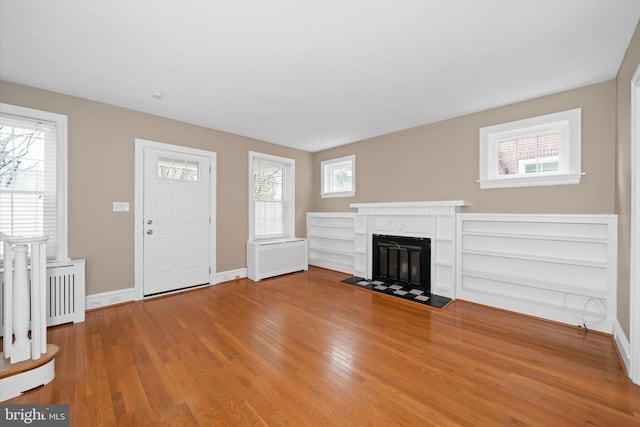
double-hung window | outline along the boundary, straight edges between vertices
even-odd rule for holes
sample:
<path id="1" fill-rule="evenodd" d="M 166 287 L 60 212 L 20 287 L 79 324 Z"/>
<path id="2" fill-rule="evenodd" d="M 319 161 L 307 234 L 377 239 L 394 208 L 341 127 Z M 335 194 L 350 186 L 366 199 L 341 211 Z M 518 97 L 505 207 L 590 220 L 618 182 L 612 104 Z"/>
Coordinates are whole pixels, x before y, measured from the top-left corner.
<path id="1" fill-rule="evenodd" d="M 249 152 L 249 241 L 285 239 L 294 237 L 294 191 L 295 161 L 291 159 L 254 152 Z"/>
<path id="2" fill-rule="evenodd" d="M 0 232 L 7 235 L 25 237 L 48 235 L 47 248 L 47 258 L 51 260 L 67 260 L 66 179 L 67 116 L 0 103 Z M 4 260 L 3 245 L 0 245 L 0 254 Z"/>
<path id="3" fill-rule="evenodd" d="M 578 184 L 581 176 L 581 109 L 566 111 L 483 128 L 480 129 L 480 177 L 479 181 L 481 188 L 495 188 L 571 184 Z"/>
<path id="4" fill-rule="evenodd" d="M 355 194 L 355 175 L 356 170 L 355 161 L 355 155 L 352 155 L 344 157 L 322 161 L 321 164 L 321 195 L 323 198 L 334 197 L 353 197 Z"/>

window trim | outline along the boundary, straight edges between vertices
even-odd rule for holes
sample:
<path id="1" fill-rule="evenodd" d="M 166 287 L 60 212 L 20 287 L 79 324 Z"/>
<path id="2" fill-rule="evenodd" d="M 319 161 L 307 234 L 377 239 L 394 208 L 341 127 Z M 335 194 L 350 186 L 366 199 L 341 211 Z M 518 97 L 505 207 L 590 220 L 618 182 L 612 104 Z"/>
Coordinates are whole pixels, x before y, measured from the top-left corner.
<path id="1" fill-rule="evenodd" d="M 351 197 L 355 197 L 356 187 L 356 155 L 351 155 L 333 159 L 325 160 L 321 162 L 321 192 L 320 194 L 322 198 Z M 346 191 L 327 191 L 326 179 L 328 179 L 327 174 L 326 176 L 327 171 L 330 167 L 340 163 L 345 163 L 347 162 L 351 163 L 352 173 L 352 190 Z"/>
<path id="2" fill-rule="evenodd" d="M 581 107 L 571 110 L 480 128 L 479 183 L 481 189 L 506 188 L 532 186 L 579 184 L 582 174 L 581 169 Z M 498 175 L 497 170 L 498 155 L 497 150 L 497 143 L 503 140 L 550 132 L 548 131 L 560 131 L 559 171 L 531 173 L 520 175 Z"/>
<path id="3" fill-rule="evenodd" d="M 56 122 L 56 239 L 57 249 L 55 258 L 46 260 L 48 263 L 59 261 L 68 261 L 68 196 L 68 172 L 67 168 L 68 136 L 68 117 L 64 115 L 10 104 L 0 103 L 0 112 L 3 113 L 27 118 L 52 122 Z"/>
<path id="4" fill-rule="evenodd" d="M 249 151 L 248 174 L 248 191 L 249 213 L 249 242 L 254 242 L 279 241 L 291 239 L 295 238 L 295 159 L 288 158 L 251 151 Z M 255 237 L 255 225 L 253 195 L 253 163 L 255 158 L 274 161 L 289 164 L 291 180 L 289 184 L 289 203 L 290 214 L 287 223 L 283 225 L 285 229 L 281 237 Z"/>

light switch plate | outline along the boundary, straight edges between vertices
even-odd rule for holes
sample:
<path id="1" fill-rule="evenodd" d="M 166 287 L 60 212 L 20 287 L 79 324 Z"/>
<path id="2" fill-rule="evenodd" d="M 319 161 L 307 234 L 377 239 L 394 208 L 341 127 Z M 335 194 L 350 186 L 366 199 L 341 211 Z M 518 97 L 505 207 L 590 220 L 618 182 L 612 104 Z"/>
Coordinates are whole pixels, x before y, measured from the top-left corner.
<path id="1" fill-rule="evenodd" d="M 129 210 L 129 202 L 113 202 L 113 212 L 128 212 Z"/>

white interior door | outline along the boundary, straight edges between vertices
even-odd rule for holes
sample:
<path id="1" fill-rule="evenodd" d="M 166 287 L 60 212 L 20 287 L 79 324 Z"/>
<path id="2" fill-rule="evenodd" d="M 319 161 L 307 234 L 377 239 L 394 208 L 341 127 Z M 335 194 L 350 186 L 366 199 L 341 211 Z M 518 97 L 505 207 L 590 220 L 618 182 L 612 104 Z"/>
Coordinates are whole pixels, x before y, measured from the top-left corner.
<path id="1" fill-rule="evenodd" d="M 144 146 L 143 221 L 143 287 L 145 296 L 210 283 L 210 238 L 211 216 L 210 161 L 208 157 L 177 151 L 167 150 Z"/>

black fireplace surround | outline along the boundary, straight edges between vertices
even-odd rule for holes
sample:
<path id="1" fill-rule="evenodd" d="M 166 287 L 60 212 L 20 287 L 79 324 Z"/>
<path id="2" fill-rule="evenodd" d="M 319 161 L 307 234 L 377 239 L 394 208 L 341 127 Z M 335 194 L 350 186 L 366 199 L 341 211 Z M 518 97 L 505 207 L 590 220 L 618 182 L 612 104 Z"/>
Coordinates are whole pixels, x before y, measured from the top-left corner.
<path id="1" fill-rule="evenodd" d="M 397 236 L 373 234 L 373 264 L 372 272 L 373 280 L 379 280 L 385 282 L 396 282 L 403 285 L 407 285 L 423 291 L 431 297 L 430 278 L 431 238 L 425 238 Z"/>

